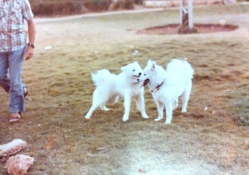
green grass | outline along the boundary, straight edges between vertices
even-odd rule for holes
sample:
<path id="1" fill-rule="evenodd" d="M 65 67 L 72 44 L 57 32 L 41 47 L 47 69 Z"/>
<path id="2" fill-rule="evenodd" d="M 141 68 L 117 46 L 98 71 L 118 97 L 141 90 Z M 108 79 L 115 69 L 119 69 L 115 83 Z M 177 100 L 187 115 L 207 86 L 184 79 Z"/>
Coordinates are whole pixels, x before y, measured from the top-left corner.
<path id="1" fill-rule="evenodd" d="M 216 6 L 195 9 L 195 23 L 218 23 L 220 19 L 225 19 L 229 24 L 238 25 L 239 29 L 231 32 L 189 35 L 137 35 L 136 31 L 146 28 L 179 22 L 179 10 L 168 10 L 157 12 L 112 15 L 95 17 L 83 17 L 79 19 L 56 22 L 36 23 L 37 33 L 35 54 L 34 58 L 24 63 L 23 80 L 28 86 L 29 92 L 26 103 L 26 111 L 19 123 L 9 124 L 8 119 L 8 97 L 2 89 L 0 93 L 1 112 L 0 125 L 0 145 L 9 142 L 16 138 L 23 139 L 28 143 L 28 147 L 19 153 L 35 157 L 35 161 L 27 174 L 34 175 L 111 175 L 135 175 L 144 173 L 149 175 L 179 174 L 193 175 L 202 174 L 247 174 L 249 165 L 248 127 L 237 122 L 240 117 L 247 115 L 248 87 L 249 81 L 248 64 L 249 37 L 248 6 L 233 5 L 235 6 Z M 84 116 L 90 108 L 94 87 L 91 77 L 91 71 L 105 68 L 114 73 L 120 73 L 120 67 L 137 60 L 143 68 L 146 64 L 147 60 L 153 58 L 163 67 L 174 57 L 181 58 L 186 57 L 195 70 L 192 90 L 187 113 L 181 114 L 180 105 L 174 112 L 172 124 L 164 125 L 165 120 L 156 123 L 153 119 L 157 117 L 156 106 L 147 88 L 145 89 L 146 110 L 151 119 L 144 120 L 132 104 L 129 122 L 121 122 L 124 110 L 122 100 L 108 107 L 112 110 L 105 112 L 97 109 L 90 120 L 85 120 Z M 0 174 L 7 175 L 7 171 L 4 167 L 7 158 L 0 158 Z M 138 50 L 141 54 L 133 57 L 134 50 Z M 52 46 L 52 50 L 45 50 L 45 46 Z"/>
<path id="2" fill-rule="evenodd" d="M 248 89 L 249 89 L 247 84 L 243 84 L 239 87 L 238 87 L 234 93 L 233 98 L 233 113 L 235 121 L 242 125 L 249 125 L 249 105 L 248 107 L 249 102 Z"/>

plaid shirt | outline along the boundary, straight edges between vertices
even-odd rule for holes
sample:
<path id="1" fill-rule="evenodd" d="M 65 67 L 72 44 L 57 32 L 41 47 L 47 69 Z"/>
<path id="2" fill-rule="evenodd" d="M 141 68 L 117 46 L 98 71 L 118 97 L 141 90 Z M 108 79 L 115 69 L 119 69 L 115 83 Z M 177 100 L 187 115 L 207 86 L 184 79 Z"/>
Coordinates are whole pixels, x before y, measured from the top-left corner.
<path id="1" fill-rule="evenodd" d="M 28 0 L 8 0 L 4 2 L 4 0 L 0 0 L 0 52 L 11 52 L 17 50 L 19 50 L 26 46 L 26 39 L 24 27 L 24 19 L 28 21 L 29 20 L 33 18 L 33 14 Z"/>

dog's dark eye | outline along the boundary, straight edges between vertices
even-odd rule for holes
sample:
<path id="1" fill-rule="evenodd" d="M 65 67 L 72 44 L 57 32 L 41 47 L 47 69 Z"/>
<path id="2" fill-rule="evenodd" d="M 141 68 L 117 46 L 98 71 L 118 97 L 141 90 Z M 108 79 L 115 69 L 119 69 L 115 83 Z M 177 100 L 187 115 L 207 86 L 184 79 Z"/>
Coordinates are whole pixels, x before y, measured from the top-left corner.
<path id="1" fill-rule="evenodd" d="M 132 70 L 135 71 L 135 69 Z"/>
<path id="2" fill-rule="evenodd" d="M 146 76 L 146 74 L 143 75 Z"/>

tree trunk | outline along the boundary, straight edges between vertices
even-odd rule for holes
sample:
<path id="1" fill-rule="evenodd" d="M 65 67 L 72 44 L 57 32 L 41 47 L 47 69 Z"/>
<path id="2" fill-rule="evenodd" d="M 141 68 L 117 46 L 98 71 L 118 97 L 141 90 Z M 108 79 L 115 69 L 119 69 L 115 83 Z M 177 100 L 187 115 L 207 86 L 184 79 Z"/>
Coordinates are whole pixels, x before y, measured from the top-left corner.
<path id="1" fill-rule="evenodd" d="M 184 5 L 183 4 L 183 0 L 180 0 L 180 25 L 184 24 L 183 23 L 183 11 Z"/>
<path id="2" fill-rule="evenodd" d="M 189 24 L 188 25 L 189 29 L 192 29 L 193 27 L 193 0 L 188 0 L 188 12 Z"/>
<path id="3" fill-rule="evenodd" d="M 194 27 L 193 20 L 193 0 L 188 0 L 188 9 L 187 11 L 184 7 L 184 0 L 180 0 L 180 20 L 181 18 L 180 24 L 180 28 L 178 29 L 178 33 L 182 34 L 197 33 L 197 31 Z"/>

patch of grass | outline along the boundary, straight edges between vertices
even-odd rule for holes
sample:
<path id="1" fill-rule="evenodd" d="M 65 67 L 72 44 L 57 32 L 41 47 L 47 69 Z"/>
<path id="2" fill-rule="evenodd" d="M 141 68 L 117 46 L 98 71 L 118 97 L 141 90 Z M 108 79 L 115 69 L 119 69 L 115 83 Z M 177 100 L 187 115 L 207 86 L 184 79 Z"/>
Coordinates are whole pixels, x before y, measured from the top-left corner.
<path id="1" fill-rule="evenodd" d="M 249 91 L 247 84 L 246 86 L 235 89 L 237 90 L 234 93 L 232 101 L 233 105 L 233 111 L 234 119 L 240 124 L 245 125 L 249 125 L 249 98 L 248 89 Z"/>

